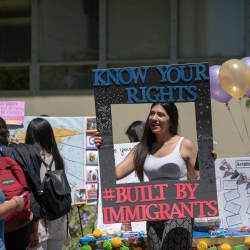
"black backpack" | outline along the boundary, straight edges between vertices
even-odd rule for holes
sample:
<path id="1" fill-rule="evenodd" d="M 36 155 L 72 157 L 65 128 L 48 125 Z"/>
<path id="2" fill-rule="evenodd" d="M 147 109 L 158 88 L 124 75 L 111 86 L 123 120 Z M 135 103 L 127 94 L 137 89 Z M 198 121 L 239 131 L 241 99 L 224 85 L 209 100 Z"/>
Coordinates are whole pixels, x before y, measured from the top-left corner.
<path id="1" fill-rule="evenodd" d="M 70 211 L 71 207 L 71 189 L 69 184 L 64 169 L 58 170 L 50 170 L 54 160 L 52 157 L 50 164 L 48 164 L 42 160 L 43 164 L 46 168 L 47 171 L 44 178 L 42 183 L 43 189 L 43 207 L 41 207 L 44 220 L 54 220 L 59 218 L 66 214 Z"/>
<path id="2" fill-rule="evenodd" d="M 27 180 L 27 183 L 34 193 L 36 193 L 40 195 L 42 194 L 42 186 L 40 176 L 40 170 L 42 161 L 40 153 L 36 147 L 32 145 L 22 143 L 16 144 L 12 143 L 14 144 L 9 144 L 9 145 L 6 149 L 6 155 L 11 156 L 13 152 L 13 154 L 17 163 L 21 166 L 23 170 Z"/>
<path id="3" fill-rule="evenodd" d="M 67 180 L 66 173 L 62 170 L 48 171 L 44 178 L 43 183 L 41 183 L 40 173 L 40 169 L 43 161 L 42 160 L 40 153 L 36 147 L 32 145 L 22 143 L 16 144 L 12 143 L 7 147 L 5 152 L 7 156 L 11 156 L 13 154 L 15 158 L 18 163 L 22 168 L 26 178 L 28 186 L 32 189 L 31 211 L 33 212 L 33 218 L 35 222 L 42 218 L 46 220 L 54 220 L 68 213 L 71 207 L 71 190 Z"/>

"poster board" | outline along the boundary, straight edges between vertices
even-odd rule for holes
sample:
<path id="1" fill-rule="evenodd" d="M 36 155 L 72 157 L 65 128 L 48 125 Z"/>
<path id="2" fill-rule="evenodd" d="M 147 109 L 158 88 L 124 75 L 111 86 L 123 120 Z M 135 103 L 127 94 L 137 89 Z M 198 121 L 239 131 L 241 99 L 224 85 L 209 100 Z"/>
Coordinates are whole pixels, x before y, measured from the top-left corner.
<path id="1" fill-rule="evenodd" d="M 220 228 L 239 228 L 243 226 L 250 227 L 250 158 L 246 157 L 242 157 L 238 158 L 218 158 L 215 162 L 216 178 L 217 194 L 218 200 L 219 216 L 214 218 L 219 218 L 221 222 Z M 122 144 L 114 144 L 114 153 L 116 166 L 122 161 L 137 143 L 126 143 Z M 98 218 L 98 228 L 108 231 L 117 230 L 121 230 L 121 223 L 109 224 L 103 224 L 101 192 L 99 189 Z M 146 226 L 144 222 L 132 222 L 132 232 L 146 231 Z M 130 183 L 139 182 L 134 173 L 132 174 L 116 182 L 118 183 Z M 247 176 L 246 181 L 242 180 L 242 176 Z M 197 218 L 197 220 L 210 219 L 205 217 L 203 218 Z M 232 172 L 225 172 L 226 167 Z"/>
<path id="2" fill-rule="evenodd" d="M 74 188 L 74 205 L 85 205 L 87 202 L 86 192 L 86 188 Z"/>
<path id="3" fill-rule="evenodd" d="M 5 121 L 7 125 L 21 125 L 24 123 L 25 109 L 25 102 L 21 101 L 4 101 L 0 102 L 0 107 L 1 119 L 2 117 Z"/>
<path id="4" fill-rule="evenodd" d="M 109 234 L 110 234 L 121 231 L 122 223 L 104 224 L 103 222 L 102 205 L 101 190 L 100 185 L 102 184 L 99 184 L 99 190 L 98 205 L 97 228 L 98 228 Z M 114 144 L 114 151 L 115 163 L 116 167 L 120 162 L 122 162 L 132 149 L 138 143 L 124 143 L 122 144 Z M 139 181 L 135 174 L 135 172 L 132 172 L 131 174 L 124 178 L 120 180 L 117 180 L 117 184 L 128 183 L 138 183 Z M 138 232 L 142 231 L 146 232 L 146 222 L 144 221 L 142 222 L 131 222 L 132 231 L 134 232 Z M 144 174 L 144 180 L 147 181 L 148 179 Z"/>
<path id="5" fill-rule="evenodd" d="M 99 69 L 93 70 L 93 81 L 97 123 L 97 129 L 101 134 L 104 140 L 99 152 L 99 159 L 101 182 L 101 191 L 103 211 L 103 220 L 105 224 L 119 222 L 154 220 L 160 220 L 176 218 L 195 217 L 208 217 L 218 215 L 218 211 L 214 162 L 210 152 L 213 148 L 210 89 L 209 78 L 209 67 L 208 63 L 199 63 L 197 64 L 168 65 L 149 67 L 106 69 Z M 151 182 L 117 184 L 115 174 L 115 165 L 113 139 L 111 108 L 111 104 L 122 104 L 153 103 L 156 102 L 195 102 L 196 122 L 199 161 L 201 176 L 200 180 L 190 181 L 179 181 L 159 182 L 155 183 Z M 129 201 L 128 196 L 138 197 L 134 202 Z M 125 195 L 121 199 L 121 191 Z M 194 190 L 189 193 L 188 190 Z"/>
<path id="6" fill-rule="evenodd" d="M 219 212 L 221 221 L 221 227 L 226 228 L 239 228 L 243 226 L 250 227 L 250 157 L 241 157 L 239 158 L 218 158 L 215 164 L 217 181 L 220 191 L 218 187 L 218 196 L 220 200 Z"/>
<path id="7" fill-rule="evenodd" d="M 59 151 L 64 161 L 66 173 L 71 189 L 72 204 L 74 204 L 75 196 L 74 188 L 86 190 L 86 201 L 84 202 L 90 205 L 97 204 L 98 169 L 98 153 L 97 149 L 94 145 L 94 141 L 93 134 L 96 130 L 95 117 L 71 117 L 41 117 L 48 121 L 51 124 L 55 137 Z M 23 125 L 7 125 L 10 132 L 10 141 L 17 143 L 24 143 L 28 125 L 30 121 L 38 117 L 32 116 L 25 116 Z M 88 131 L 87 130 L 87 124 L 89 124 Z M 89 200 L 88 194 L 90 194 L 90 198 Z"/>

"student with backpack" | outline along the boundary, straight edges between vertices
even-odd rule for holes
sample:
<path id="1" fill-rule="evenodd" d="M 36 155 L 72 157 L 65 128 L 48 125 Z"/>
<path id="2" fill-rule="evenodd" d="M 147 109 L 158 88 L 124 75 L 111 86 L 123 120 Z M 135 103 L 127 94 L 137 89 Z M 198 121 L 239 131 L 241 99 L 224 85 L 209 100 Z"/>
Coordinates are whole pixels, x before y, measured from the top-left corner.
<path id="1" fill-rule="evenodd" d="M 34 118 L 29 124 L 27 129 L 25 143 L 33 145 L 38 149 L 42 157 L 42 162 L 40 172 L 40 177 L 43 185 L 47 185 L 45 180 L 47 177 L 47 180 L 52 177 L 54 170 L 58 170 L 61 175 L 63 172 L 62 178 L 66 178 L 64 167 L 64 163 L 57 146 L 51 125 L 48 121 L 42 118 Z M 66 215 L 64 215 L 59 218 L 53 220 L 53 214 L 49 212 L 49 207 L 45 202 L 45 219 L 41 218 L 39 221 L 38 231 L 39 237 L 39 245 L 34 249 L 41 250 L 45 250 L 50 249 L 57 250 L 61 250 L 64 242 L 67 238 L 67 215 L 68 209 L 67 209 L 61 213 Z M 71 204 L 70 191 L 70 187 L 68 187 L 69 197 L 67 199 L 69 203 L 68 207 L 69 209 Z M 50 206 L 58 206 L 55 203 Z M 66 200 L 64 199 L 62 203 Z"/>
<path id="2" fill-rule="evenodd" d="M 26 179 L 21 167 L 19 165 L 15 160 L 14 154 L 11 154 L 8 158 L 5 153 L 8 146 L 9 130 L 8 132 L 7 126 L 4 120 L 0 116 L 0 180 L 3 197 L 1 197 L 1 203 L 8 201 L 0 206 L 0 217 L 1 215 L 1 206 L 3 210 L 2 212 L 5 217 L 5 222 L 1 221 L 0 226 L 1 227 L 0 232 L 4 232 L 4 239 L 7 250 L 21 249 L 23 250 L 30 246 L 36 246 L 36 234 L 35 230 L 33 223 L 31 223 L 33 216 L 32 212 L 30 210 L 30 203 L 31 193 L 30 189 L 27 184 Z M 7 211 L 11 208 L 16 200 L 16 210 L 6 215 Z M 32 244 L 30 244 L 30 240 L 32 240 Z M 2 234 L 0 239 L 3 239 Z M 21 211 L 17 213 L 16 211 Z M 20 196 L 24 198 L 18 197 Z M 21 206 L 21 202 L 23 203 Z"/>

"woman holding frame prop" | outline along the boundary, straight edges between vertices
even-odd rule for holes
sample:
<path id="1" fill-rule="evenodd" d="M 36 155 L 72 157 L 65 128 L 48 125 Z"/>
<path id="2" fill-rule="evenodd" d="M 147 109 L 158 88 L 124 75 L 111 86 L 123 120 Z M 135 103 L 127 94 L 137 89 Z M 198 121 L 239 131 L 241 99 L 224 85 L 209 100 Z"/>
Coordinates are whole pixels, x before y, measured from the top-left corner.
<path id="1" fill-rule="evenodd" d="M 135 171 L 139 180 L 143 182 L 143 175 L 144 171 L 150 182 L 155 182 L 159 181 L 182 180 L 187 180 L 187 170 L 192 180 L 199 179 L 199 171 L 195 170 L 197 151 L 194 141 L 178 136 L 179 117 L 177 108 L 174 103 L 153 103 L 148 116 L 142 138 L 139 144 L 135 146 L 129 154 L 116 168 L 116 177 L 118 180 L 123 178 Z M 184 219 L 163 220 L 151 221 L 147 221 L 147 232 L 149 247 L 153 250 L 163 250 L 170 249 L 174 250 L 181 249 L 191 249 L 192 243 L 194 218 L 186 218 Z M 98 148 L 102 145 L 103 140 L 98 131 L 95 135 L 95 143 Z M 217 157 L 216 153 L 211 151 L 214 157 Z"/>

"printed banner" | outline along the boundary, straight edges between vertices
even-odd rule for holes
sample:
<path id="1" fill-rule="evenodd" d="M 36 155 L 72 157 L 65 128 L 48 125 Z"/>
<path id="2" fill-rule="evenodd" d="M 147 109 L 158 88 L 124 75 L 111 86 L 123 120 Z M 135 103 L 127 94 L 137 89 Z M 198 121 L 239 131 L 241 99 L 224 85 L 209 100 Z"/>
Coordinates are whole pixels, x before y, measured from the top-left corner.
<path id="1" fill-rule="evenodd" d="M 94 117 L 42 117 L 45 119 L 51 124 L 55 137 L 59 151 L 64 161 L 66 173 L 69 182 L 72 190 L 72 202 L 75 204 L 84 204 L 86 203 L 92 205 L 97 203 L 98 173 L 98 153 L 97 149 L 94 145 L 93 138 L 93 134 L 90 135 L 86 133 L 88 128 L 93 133 L 96 126 Z M 37 117 L 26 116 L 22 126 L 9 126 L 10 136 L 10 140 L 15 143 L 24 143 L 26 135 L 26 132 L 29 122 Z"/>

